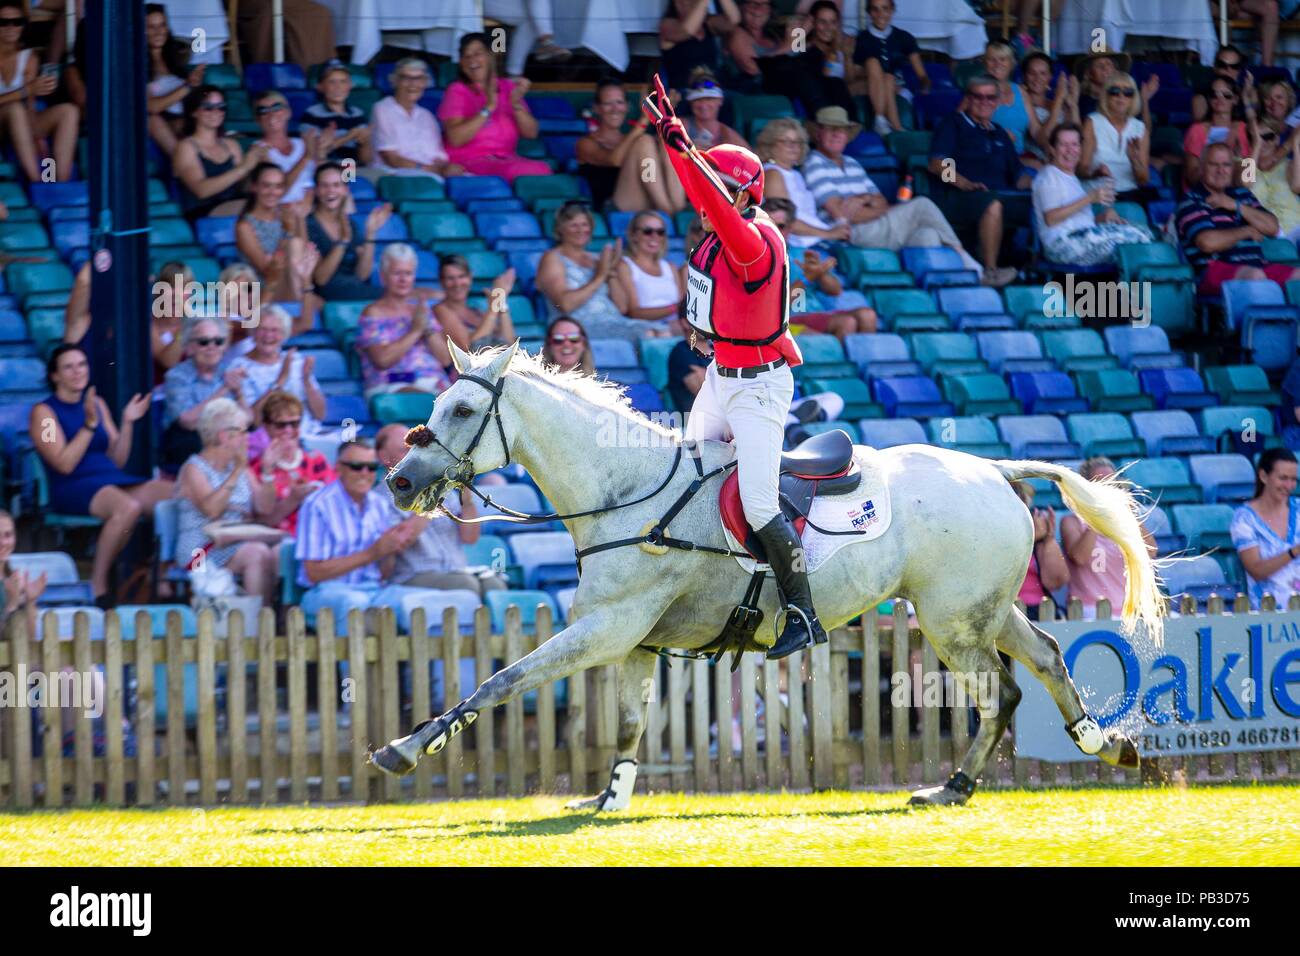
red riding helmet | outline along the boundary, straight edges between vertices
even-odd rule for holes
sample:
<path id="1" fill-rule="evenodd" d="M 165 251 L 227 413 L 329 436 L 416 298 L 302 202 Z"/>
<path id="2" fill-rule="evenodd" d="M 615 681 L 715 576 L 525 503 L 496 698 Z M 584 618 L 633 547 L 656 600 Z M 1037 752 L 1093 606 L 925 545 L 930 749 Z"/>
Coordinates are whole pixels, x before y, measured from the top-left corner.
<path id="1" fill-rule="evenodd" d="M 747 192 L 753 205 L 758 205 L 762 203 L 764 192 L 764 170 L 761 162 L 755 153 L 743 147 L 729 144 L 722 144 L 703 151 L 702 155 L 718 172 L 724 184 L 734 190 Z"/>

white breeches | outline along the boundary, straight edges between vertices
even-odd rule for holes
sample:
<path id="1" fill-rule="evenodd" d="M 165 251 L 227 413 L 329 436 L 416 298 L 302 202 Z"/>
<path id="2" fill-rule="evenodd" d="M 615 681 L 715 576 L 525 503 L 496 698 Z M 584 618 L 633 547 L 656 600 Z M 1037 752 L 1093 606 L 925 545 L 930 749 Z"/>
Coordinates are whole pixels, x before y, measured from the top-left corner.
<path id="1" fill-rule="evenodd" d="M 716 362 L 708 366 L 703 385 L 697 394 L 686 424 L 685 437 L 689 440 L 735 440 L 739 489 L 746 520 L 754 530 L 761 529 L 780 513 L 778 501 L 778 480 L 785 427 L 794 389 L 793 376 L 788 365 L 758 375 L 754 378 L 725 378 L 717 374 Z"/>

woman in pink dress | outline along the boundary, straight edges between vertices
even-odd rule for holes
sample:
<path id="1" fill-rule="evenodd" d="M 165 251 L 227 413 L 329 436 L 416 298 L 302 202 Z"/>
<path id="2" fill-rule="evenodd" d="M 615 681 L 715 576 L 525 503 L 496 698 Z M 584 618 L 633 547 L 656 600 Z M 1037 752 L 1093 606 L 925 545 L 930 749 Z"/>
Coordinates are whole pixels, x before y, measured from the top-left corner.
<path id="1" fill-rule="evenodd" d="M 521 175 L 549 175 L 552 171 L 546 163 L 521 157 L 515 151 L 519 138 L 536 138 L 540 127 L 523 100 L 531 82 L 523 77 L 513 80 L 498 76 L 496 59 L 490 51 L 488 37 L 480 32 L 464 35 L 459 44 L 459 78 L 449 86 L 438 111 L 450 160 L 464 167 L 469 174 L 501 176 L 511 182 Z"/>

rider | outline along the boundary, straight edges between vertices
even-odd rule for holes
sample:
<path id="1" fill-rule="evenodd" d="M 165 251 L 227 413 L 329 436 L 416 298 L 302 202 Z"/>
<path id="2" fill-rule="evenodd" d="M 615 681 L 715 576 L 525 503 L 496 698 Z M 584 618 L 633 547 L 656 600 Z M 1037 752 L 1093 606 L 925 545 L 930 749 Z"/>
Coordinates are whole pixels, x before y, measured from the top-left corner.
<path id="1" fill-rule="evenodd" d="M 700 336 L 713 342 L 713 358 L 691 410 L 685 433 L 687 440 L 734 438 L 740 496 L 746 518 L 762 544 L 787 607 L 786 624 L 767 658 L 775 660 L 828 637 L 814 613 L 803 551 L 799 537 L 778 506 L 778 484 L 783 437 L 794 386 L 791 366 L 802 364 L 801 352 L 788 330 L 788 259 L 783 235 L 762 209 L 764 167 L 753 151 L 734 145 L 719 145 L 701 153 L 695 149 L 681 120 L 676 117 L 659 77 L 647 99 L 663 116 L 657 122 L 648 104 L 644 109 L 667 147 L 666 152 L 689 199 L 700 215 L 706 238 L 690 253 L 685 311 L 692 349 Z"/>

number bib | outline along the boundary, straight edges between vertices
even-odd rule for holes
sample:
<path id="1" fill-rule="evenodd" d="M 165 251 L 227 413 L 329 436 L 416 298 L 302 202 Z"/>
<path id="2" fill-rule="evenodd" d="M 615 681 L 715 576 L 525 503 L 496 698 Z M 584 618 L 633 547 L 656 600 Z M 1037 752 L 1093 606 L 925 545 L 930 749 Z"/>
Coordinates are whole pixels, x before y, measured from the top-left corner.
<path id="1" fill-rule="evenodd" d="M 715 280 L 712 276 L 698 269 L 692 264 L 688 266 L 685 319 L 695 329 L 710 337 L 717 334 L 712 321 Z"/>

